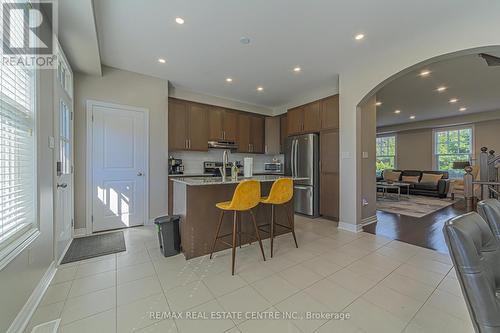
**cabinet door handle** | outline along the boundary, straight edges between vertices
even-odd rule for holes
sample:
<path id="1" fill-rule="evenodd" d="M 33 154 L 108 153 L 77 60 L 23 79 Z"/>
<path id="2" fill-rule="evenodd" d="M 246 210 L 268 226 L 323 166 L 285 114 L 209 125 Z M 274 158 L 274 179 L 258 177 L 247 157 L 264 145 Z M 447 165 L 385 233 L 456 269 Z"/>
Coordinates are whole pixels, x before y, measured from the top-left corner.
<path id="1" fill-rule="evenodd" d="M 191 139 L 188 140 L 189 145 L 189 149 L 191 149 Z"/>
<path id="2" fill-rule="evenodd" d="M 188 149 L 188 139 L 185 139 L 185 148 Z"/>

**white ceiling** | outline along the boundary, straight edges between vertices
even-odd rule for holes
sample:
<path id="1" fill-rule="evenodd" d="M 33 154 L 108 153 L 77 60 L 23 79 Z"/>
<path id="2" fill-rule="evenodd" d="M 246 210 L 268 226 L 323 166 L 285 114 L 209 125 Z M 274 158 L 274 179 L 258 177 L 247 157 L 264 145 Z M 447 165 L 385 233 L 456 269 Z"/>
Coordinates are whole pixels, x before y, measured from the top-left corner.
<path id="1" fill-rule="evenodd" d="M 263 106 L 276 107 L 284 105 L 300 96 L 328 86 L 335 86 L 339 72 L 352 61 L 364 58 L 366 54 L 383 52 L 385 47 L 395 45 L 429 28 L 429 24 L 434 24 L 434 29 L 446 24 L 458 16 L 474 15 L 480 9 L 476 2 L 457 0 L 431 0 L 409 1 L 402 5 L 400 0 L 271 0 L 151 0 L 147 1 L 127 0 L 99 0 L 94 2 L 102 64 L 167 79 L 177 87 Z M 241 45 L 239 38 L 247 35 L 251 40 L 250 45 Z M 367 36 L 363 41 L 355 41 L 354 36 L 362 32 Z M 175 19 L 178 15 L 185 19 L 185 25 L 176 24 Z M 292 72 L 294 66 L 299 66 L 304 70 L 298 74 Z M 160 57 L 167 59 L 167 64 L 160 64 L 156 61 Z M 261 84 L 265 91 L 258 93 L 255 88 Z M 231 84 L 224 82 L 227 76 L 234 78 Z"/>
<path id="2" fill-rule="evenodd" d="M 377 127 L 386 126 L 424 120 L 434 119 L 486 111 L 500 110 L 500 67 L 488 67 L 485 61 L 477 55 L 468 55 L 435 63 L 413 71 L 389 83 L 377 92 L 377 100 L 384 104 L 377 107 Z M 426 77 L 419 76 L 420 70 L 430 70 L 431 74 Z M 447 87 L 446 91 L 440 93 L 435 90 L 440 86 Z M 458 103 L 448 103 L 451 98 L 458 98 Z M 488 54 L 500 56 L 500 51 Z M 415 121 L 408 118 L 412 115 L 416 115 Z M 467 107 L 466 111 L 458 111 L 462 107 Z M 393 113 L 397 109 L 401 110 L 399 114 Z"/>

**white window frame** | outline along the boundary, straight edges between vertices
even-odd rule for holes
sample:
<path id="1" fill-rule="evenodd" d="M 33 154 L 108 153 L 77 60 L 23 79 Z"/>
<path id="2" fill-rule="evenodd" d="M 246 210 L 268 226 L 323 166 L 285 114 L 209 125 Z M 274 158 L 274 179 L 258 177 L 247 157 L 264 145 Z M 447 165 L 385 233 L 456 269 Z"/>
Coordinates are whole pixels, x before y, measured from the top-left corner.
<path id="1" fill-rule="evenodd" d="M 378 134 L 376 135 L 376 139 L 381 138 L 390 137 L 394 137 L 395 142 L 394 161 L 394 169 L 397 169 L 397 142 L 398 140 L 397 133 L 392 133 L 388 134 Z M 375 155 L 376 161 L 379 157 L 379 155 L 377 155 L 377 143 L 375 143 Z M 392 157 L 392 155 L 380 155 L 380 157 Z"/>
<path id="2" fill-rule="evenodd" d="M 32 111 L 33 123 L 32 135 L 33 139 L 32 143 L 33 157 L 32 175 L 33 179 L 33 207 L 32 222 L 23 227 L 0 243 L 0 271 L 14 259 L 34 241 L 40 236 L 39 216 L 38 193 L 39 186 L 37 174 L 38 170 L 38 145 L 40 141 L 38 135 L 39 120 L 38 113 L 39 108 L 38 91 L 40 85 L 38 71 L 36 67 L 35 67 L 32 73 L 31 102 L 30 111 Z M 12 104 L 16 104 L 16 102 L 11 102 Z"/>
<path id="3" fill-rule="evenodd" d="M 457 130 L 471 128 L 471 145 L 470 160 L 471 164 L 476 164 L 474 163 L 475 149 L 475 128 L 474 124 L 468 124 L 466 125 L 450 126 L 444 127 L 434 128 L 432 134 L 432 163 L 433 169 L 438 171 L 438 155 L 436 151 L 436 147 L 437 141 L 436 136 L 438 132 Z M 452 175 L 450 175 L 450 179 L 458 179 L 456 178 L 452 178 Z M 456 154 L 449 154 L 452 155 L 458 155 Z"/>

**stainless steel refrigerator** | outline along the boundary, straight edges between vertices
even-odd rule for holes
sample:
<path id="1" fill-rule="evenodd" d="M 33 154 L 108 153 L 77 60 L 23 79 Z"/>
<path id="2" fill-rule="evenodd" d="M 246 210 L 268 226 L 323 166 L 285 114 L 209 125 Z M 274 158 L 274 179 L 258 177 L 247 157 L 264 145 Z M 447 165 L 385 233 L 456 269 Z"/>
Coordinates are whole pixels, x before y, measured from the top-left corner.
<path id="1" fill-rule="evenodd" d="M 307 179 L 294 182 L 294 198 L 295 212 L 314 217 L 319 216 L 319 138 L 318 134 L 306 134 L 302 135 L 288 137 L 285 150 L 285 175 Z"/>

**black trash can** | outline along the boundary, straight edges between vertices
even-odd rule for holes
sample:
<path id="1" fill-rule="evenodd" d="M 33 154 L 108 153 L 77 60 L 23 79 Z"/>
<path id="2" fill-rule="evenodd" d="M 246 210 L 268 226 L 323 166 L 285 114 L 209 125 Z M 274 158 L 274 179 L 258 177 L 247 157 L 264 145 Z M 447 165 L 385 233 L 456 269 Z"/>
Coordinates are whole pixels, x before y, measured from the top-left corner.
<path id="1" fill-rule="evenodd" d="M 154 219 L 154 223 L 156 224 L 158 231 L 158 236 L 160 245 L 160 249 L 164 256 L 167 257 L 175 255 L 180 253 L 181 247 L 180 231 L 179 230 L 180 216 L 176 215 L 170 216 L 162 216 Z"/>

